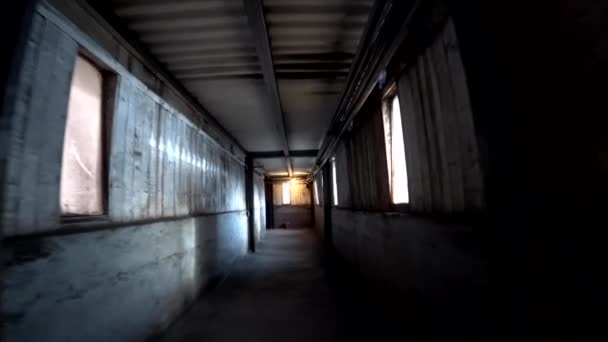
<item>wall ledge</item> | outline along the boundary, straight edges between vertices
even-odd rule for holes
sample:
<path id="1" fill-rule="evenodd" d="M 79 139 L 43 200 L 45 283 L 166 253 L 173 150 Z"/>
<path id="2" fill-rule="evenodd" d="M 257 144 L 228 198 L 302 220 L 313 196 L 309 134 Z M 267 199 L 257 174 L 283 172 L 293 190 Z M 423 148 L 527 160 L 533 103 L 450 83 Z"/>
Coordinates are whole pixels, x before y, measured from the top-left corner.
<path id="1" fill-rule="evenodd" d="M 2 241 L 6 244 L 25 240 L 40 239 L 51 237 L 71 235 L 91 233 L 108 230 L 109 231 L 131 227 L 166 222 L 171 222 L 203 217 L 217 216 L 241 213 L 243 215 L 247 215 L 247 210 L 230 211 L 213 213 L 204 213 L 189 215 L 171 217 L 155 218 L 127 221 L 114 221 L 110 219 L 102 219 L 90 221 L 85 221 L 69 223 L 62 223 L 47 230 L 39 232 L 7 237 Z"/>
<path id="2" fill-rule="evenodd" d="M 340 207 L 332 207 L 332 210 L 356 213 L 373 216 L 396 217 L 407 217 L 413 219 L 419 219 L 428 220 L 444 224 L 457 224 L 480 225 L 487 222 L 485 213 L 462 213 L 442 214 L 432 213 L 434 214 L 426 213 L 420 213 L 400 211 L 377 211 Z"/>

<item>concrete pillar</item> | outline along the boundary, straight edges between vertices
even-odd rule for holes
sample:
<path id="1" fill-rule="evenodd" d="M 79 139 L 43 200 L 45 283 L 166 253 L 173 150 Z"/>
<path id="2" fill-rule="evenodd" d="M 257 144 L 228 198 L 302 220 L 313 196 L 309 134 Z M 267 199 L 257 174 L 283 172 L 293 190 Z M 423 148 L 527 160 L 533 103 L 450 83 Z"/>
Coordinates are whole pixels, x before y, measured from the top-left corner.
<path id="1" fill-rule="evenodd" d="M 248 238 L 248 244 L 250 252 L 255 253 L 255 240 L 254 199 L 254 173 L 253 158 L 250 156 L 246 156 L 246 165 L 245 169 L 246 175 L 245 179 L 246 181 L 246 204 L 247 216 Z"/>
<path id="2" fill-rule="evenodd" d="M 329 253 L 333 250 L 333 241 L 332 218 L 332 203 L 333 205 L 332 196 L 333 186 L 331 170 L 331 163 L 326 163 L 322 169 L 323 185 L 323 200 L 324 222 L 324 246 Z"/>
<path id="3" fill-rule="evenodd" d="M 266 227 L 267 229 L 271 229 L 275 228 L 274 225 L 274 203 L 273 184 L 271 183 L 265 183 L 265 190 L 266 212 Z"/>
<path id="4" fill-rule="evenodd" d="M 4 35 L 3 36 L 3 51 L 0 55 L 0 210 L 2 210 L 1 205 L 4 201 L 6 181 L 6 166 L 7 160 L 5 160 L 8 151 L 4 150 L 9 146 L 8 140 L 12 111 L 8 110 L 9 106 L 13 99 L 15 89 L 14 85 L 18 76 L 17 73 L 21 68 L 21 64 L 32 20 L 34 9 L 38 1 L 36 0 L 23 0 L 5 7 L 1 12 L 0 17 L 3 24 Z M 5 220 L 0 219 L 0 279 L 2 279 L 3 268 L 5 264 L 4 255 L 2 248 L 3 241 L 3 232 L 4 228 L 1 223 Z M 3 285 L 0 285 L 0 298 L 2 298 Z M 0 323 L 0 336 L 2 336 L 2 326 Z M 1 211 L 0 215 L 4 215 Z M 0 313 L 2 309 L 0 306 Z"/>

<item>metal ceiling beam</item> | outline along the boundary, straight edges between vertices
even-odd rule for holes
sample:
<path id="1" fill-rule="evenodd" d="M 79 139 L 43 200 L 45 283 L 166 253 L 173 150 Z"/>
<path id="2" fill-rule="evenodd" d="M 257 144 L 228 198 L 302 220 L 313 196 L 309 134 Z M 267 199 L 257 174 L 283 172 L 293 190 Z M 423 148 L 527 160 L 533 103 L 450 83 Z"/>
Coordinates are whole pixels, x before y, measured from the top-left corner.
<path id="1" fill-rule="evenodd" d="M 270 6 L 271 10 L 267 13 L 274 16 L 279 15 L 286 15 L 291 16 L 295 13 L 299 15 L 324 15 L 336 13 L 342 15 L 345 7 L 340 3 L 328 4 L 327 3 L 323 4 L 284 4 L 282 1 L 281 4 L 274 4 Z M 362 3 L 350 3 L 351 11 L 351 15 L 366 16 L 369 12 L 370 8 L 368 4 Z"/>
<path id="2" fill-rule="evenodd" d="M 277 65 L 277 69 L 285 70 L 312 71 L 344 71 L 348 72 L 351 63 L 322 62 L 284 62 Z"/>
<path id="3" fill-rule="evenodd" d="M 251 47 L 253 48 L 253 45 L 249 45 L 247 40 L 249 36 L 245 35 L 241 37 L 237 37 L 211 38 L 203 40 L 188 40 L 164 41 L 150 41 L 144 42 L 154 50 L 159 52 L 159 54 L 166 53 L 171 53 L 172 50 L 176 53 L 196 51 L 202 50 L 201 46 L 214 50 L 235 48 L 235 49 Z"/>
<path id="4" fill-rule="evenodd" d="M 288 14 L 278 14 L 268 13 L 267 18 L 270 25 L 281 25 L 286 24 L 291 26 L 308 25 L 332 25 L 341 20 L 344 19 L 344 14 L 341 10 L 340 12 L 307 13 L 300 13 L 300 12 Z M 360 15 L 355 15 L 345 19 L 352 25 L 359 25 L 364 26 L 368 17 L 365 13 Z"/>
<path id="5" fill-rule="evenodd" d="M 293 177 L 293 168 L 290 160 L 288 139 L 286 131 L 285 116 L 283 112 L 274 67 L 268 32 L 262 2 L 262 0 L 243 0 L 248 19 L 250 29 L 253 35 L 255 42 L 256 48 L 262 69 L 263 77 L 269 92 L 274 113 L 275 125 L 283 145 L 282 147 L 289 175 Z"/>
<path id="6" fill-rule="evenodd" d="M 201 16 L 193 17 L 189 12 L 188 16 L 184 16 L 178 19 L 165 18 L 159 19 L 155 17 L 151 18 L 146 18 L 146 17 L 135 20 L 129 21 L 128 27 L 135 31 L 143 33 L 166 32 L 174 32 L 184 30 L 191 30 L 195 29 L 200 30 L 221 30 L 229 27 L 242 26 L 246 25 L 247 18 L 244 15 L 232 17 L 219 16 L 211 17 L 206 16 L 204 20 L 201 20 Z"/>
<path id="7" fill-rule="evenodd" d="M 281 158 L 285 156 L 284 155 L 283 151 L 270 151 L 266 152 L 251 152 L 247 155 L 252 157 L 250 158 L 257 159 Z M 296 151 L 290 151 L 289 153 L 291 158 L 308 157 L 317 157 L 319 150 L 298 150 Z"/>
<path id="8" fill-rule="evenodd" d="M 344 81 L 348 75 L 348 71 L 313 72 L 306 71 L 302 72 L 278 72 L 277 75 L 284 80 L 320 80 L 324 82 L 328 80 L 337 80 Z M 180 78 L 189 83 L 204 80 L 235 79 L 262 79 L 263 77 L 262 72 L 241 71 L 233 73 L 225 73 L 189 75 L 185 78 Z M 325 92 L 323 91 L 319 94 L 324 94 L 326 95 L 331 92 Z M 339 91 L 337 95 L 341 94 Z"/>
<path id="9" fill-rule="evenodd" d="M 170 43 L 174 44 L 178 42 L 198 42 L 205 43 L 209 42 L 212 44 L 216 42 L 237 41 L 245 40 L 249 37 L 247 33 L 237 29 L 227 29 L 225 30 L 202 31 L 188 30 L 181 30 L 181 32 L 162 32 L 144 33 L 139 35 L 142 42 L 155 44 Z"/>
<path id="10" fill-rule="evenodd" d="M 265 177 L 265 183 L 281 183 L 290 181 L 295 180 L 299 180 L 306 183 L 307 179 L 305 176 L 301 177 L 285 177 L 275 176 L 271 176 L 269 177 Z"/>
<path id="11" fill-rule="evenodd" d="M 217 67 L 230 67 L 235 68 L 255 66 L 258 67 L 257 58 L 250 59 L 244 58 L 224 58 L 224 60 L 215 58 L 217 59 L 210 59 L 199 61 L 182 62 L 173 66 L 169 66 L 169 70 L 173 72 L 180 71 L 188 71 L 197 70 L 202 68 Z"/>
<path id="12" fill-rule="evenodd" d="M 207 48 L 209 47 L 201 48 L 196 49 L 192 49 L 186 52 L 182 52 L 176 55 L 167 52 L 163 54 L 158 54 L 160 59 L 165 63 L 186 61 L 185 62 L 192 61 L 221 58 L 235 58 L 244 57 L 246 58 L 253 57 L 257 60 L 257 54 L 254 47 L 248 48 L 241 48 L 235 49 L 230 47 L 228 48 Z"/>
<path id="13" fill-rule="evenodd" d="M 175 1 L 161 1 L 139 0 L 135 1 L 131 0 L 130 2 L 116 5 L 116 13 L 122 17 L 142 17 L 158 15 L 166 16 L 173 14 L 178 14 L 198 12 L 215 15 L 224 15 L 227 13 L 238 11 L 238 5 L 226 6 L 223 0 L 201 1 L 197 0 Z"/>
<path id="14" fill-rule="evenodd" d="M 279 54 L 275 53 L 274 55 L 275 59 L 302 60 L 308 60 L 331 61 L 348 61 L 350 64 L 355 56 L 355 55 L 350 53 L 342 52 L 327 52 L 323 53 L 292 53 L 294 54 L 287 53 Z"/>

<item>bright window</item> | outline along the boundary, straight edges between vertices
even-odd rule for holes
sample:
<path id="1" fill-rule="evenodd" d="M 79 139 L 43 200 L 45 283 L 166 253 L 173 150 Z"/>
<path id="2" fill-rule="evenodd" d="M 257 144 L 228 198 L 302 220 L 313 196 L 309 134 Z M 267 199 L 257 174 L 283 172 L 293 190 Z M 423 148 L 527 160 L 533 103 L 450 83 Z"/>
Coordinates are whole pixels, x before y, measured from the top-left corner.
<path id="1" fill-rule="evenodd" d="M 82 57 L 78 57 L 74 69 L 69 98 L 63 150 L 60 192 L 61 214 L 75 216 L 86 215 L 100 215 L 104 213 L 103 168 L 103 150 L 102 131 L 103 127 L 102 106 L 103 75 L 98 68 Z"/>
<path id="2" fill-rule="evenodd" d="M 318 188 L 318 184 L 316 180 L 315 180 L 313 185 L 314 187 L 313 191 L 314 191 L 315 203 L 318 207 L 320 204 L 319 193 Z"/>
<path id="3" fill-rule="evenodd" d="M 409 202 L 409 194 L 408 187 L 407 170 L 405 154 L 405 147 L 401 114 L 399 101 L 397 95 L 386 101 L 383 105 L 383 119 L 384 123 L 387 157 L 388 171 L 390 188 L 392 200 L 394 204 L 403 204 Z"/>
<path id="4" fill-rule="evenodd" d="M 337 180 L 336 161 L 334 157 L 331 161 L 332 173 L 332 182 L 333 198 L 333 202 L 334 206 L 338 206 L 338 197 Z"/>
<path id="5" fill-rule="evenodd" d="M 283 196 L 283 205 L 289 205 L 291 202 L 291 192 L 290 190 L 291 186 L 289 182 L 285 182 L 282 184 Z"/>

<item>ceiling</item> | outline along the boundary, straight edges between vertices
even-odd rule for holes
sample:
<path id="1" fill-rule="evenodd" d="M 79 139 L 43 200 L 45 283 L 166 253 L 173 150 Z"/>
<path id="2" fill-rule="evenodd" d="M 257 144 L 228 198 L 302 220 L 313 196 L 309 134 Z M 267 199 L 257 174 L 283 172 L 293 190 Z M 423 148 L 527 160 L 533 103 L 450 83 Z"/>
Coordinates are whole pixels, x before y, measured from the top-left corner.
<path id="1" fill-rule="evenodd" d="M 151 52 L 249 152 L 318 150 L 334 114 L 370 10 L 374 0 L 264 0 L 262 9 L 266 27 L 265 37 L 268 41 L 279 101 L 275 101 L 275 94 L 269 86 L 269 78 L 263 69 L 264 57 L 256 40 L 261 33 L 253 28 L 251 14 L 241 0 L 111 0 L 113 11 Z M 258 159 L 255 163 L 269 174 L 288 174 L 288 165 L 285 158 Z M 294 174 L 308 172 L 314 167 L 315 157 L 288 158 Z"/>

